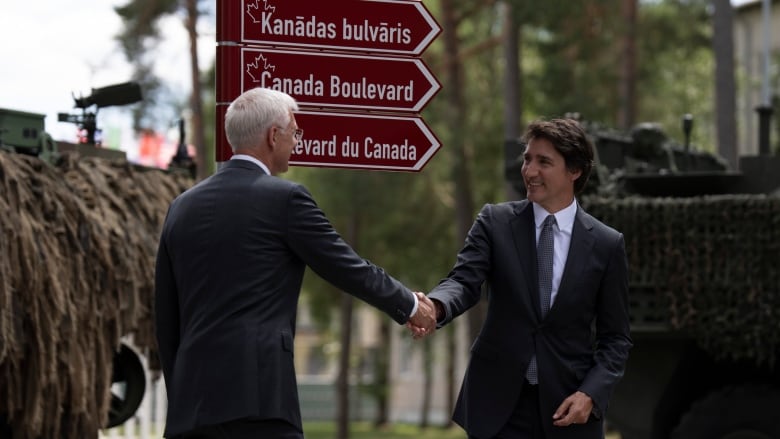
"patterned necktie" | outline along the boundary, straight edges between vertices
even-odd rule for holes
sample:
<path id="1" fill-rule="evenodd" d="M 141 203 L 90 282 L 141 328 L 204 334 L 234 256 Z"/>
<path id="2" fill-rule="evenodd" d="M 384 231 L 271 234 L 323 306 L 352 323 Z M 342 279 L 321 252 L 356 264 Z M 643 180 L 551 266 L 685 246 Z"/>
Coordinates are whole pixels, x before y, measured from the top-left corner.
<path id="1" fill-rule="evenodd" d="M 554 215 L 548 215 L 544 221 L 537 245 L 537 258 L 539 289 L 542 317 L 544 317 L 550 309 L 551 303 L 553 260 L 554 249 L 553 240 L 553 227 L 556 223 Z M 536 355 L 534 355 L 531 360 L 526 376 L 527 380 L 532 384 L 538 384 L 538 372 L 537 368 Z"/>
<path id="2" fill-rule="evenodd" d="M 542 318 L 546 315 L 550 308 L 551 304 L 553 261 L 554 248 L 553 243 L 553 227 L 556 223 L 554 215 L 548 215 L 544 222 L 537 247 L 537 257 L 538 269 L 539 289 L 541 302 Z"/>

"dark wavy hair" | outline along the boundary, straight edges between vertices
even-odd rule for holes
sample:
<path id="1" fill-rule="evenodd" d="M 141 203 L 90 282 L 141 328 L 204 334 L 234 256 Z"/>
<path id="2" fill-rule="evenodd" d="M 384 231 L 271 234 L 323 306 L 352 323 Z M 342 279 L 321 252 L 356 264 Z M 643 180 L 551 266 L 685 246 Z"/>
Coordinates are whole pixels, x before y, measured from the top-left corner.
<path id="1" fill-rule="evenodd" d="M 594 147 L 584 130 L 576 119 L 564 118 L 557 118 L 548 120 L 539 120 L 531 122 L 521 140 L 526 144 L 533 139 L 547 139 L 564 158 L 567 169 L 572 172 L 581 171 L 581 175 L 574 182 L 574 191 L 577 195 L 583 190 L 589 178 L 594 163 Z"/>

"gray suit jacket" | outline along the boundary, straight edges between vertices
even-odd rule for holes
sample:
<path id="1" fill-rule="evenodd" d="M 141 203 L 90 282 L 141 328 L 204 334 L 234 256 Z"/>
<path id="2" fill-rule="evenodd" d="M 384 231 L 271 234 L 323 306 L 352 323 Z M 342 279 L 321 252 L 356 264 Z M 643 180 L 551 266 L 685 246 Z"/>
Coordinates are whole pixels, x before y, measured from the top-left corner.
<path id="1" fill-rule="evenodd" d="M 453 419 L 475 437 L 492 437 L 506 423 L 519 397 L 528 365 L 533 353 L 538 357 L 540 407 L 547 439 L 603 438 L 601 415 L 606 411 L 610 395 L 623 373 L 631 343 L 629 330 L 627 261 L 622 234 L 606 226 L 579 208 L 576 214 L 568 257 L 555 302 L 546 316 L 542 319 L 537 279 L 535 226 L 532 204 L 525 200 L 484 206 L 472 227 L 452 271 L 431 293 L 430 297 L 442 302 L 446 314 L 440 325 L 446 324 L 479 302 L 483 282 L 488 286 L 488 311 L 483 327 L 471 350 L 471 357 L 458 400 Z M 563 427 L 552 426 L 552 415 L 563 400 L 579 389 L 593 398 L 596 414 L 586 424 Z"/>
<path id="2" fill-rule="evenodd" d="M 285 420 L 301 428 L 301 421 L 293 359 L 296 311 L 304 270 L 308 266 L 335 286 L 384 311 L 400 324 L 407 322 L 414 305 L 413 293 L 378 267 L 358 256 L 340 237 L 304 187 L 266 174 L 255 164 L 245 160 L 231 160 L 216 173 L 181 195 L 171 205 L 164 224 L 157 256 L 155 279 L 155 312 L 156 332 L 169 401 L 165 436 L 175 435 L 199 427 L 244 418 Z"/>

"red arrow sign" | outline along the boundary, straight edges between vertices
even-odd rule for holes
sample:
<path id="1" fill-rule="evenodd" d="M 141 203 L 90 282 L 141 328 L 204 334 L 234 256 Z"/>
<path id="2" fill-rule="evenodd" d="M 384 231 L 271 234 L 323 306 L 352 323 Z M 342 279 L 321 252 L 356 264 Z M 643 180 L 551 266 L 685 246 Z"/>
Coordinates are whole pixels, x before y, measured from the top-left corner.
<path id="1" fill-rule="evenodd" d="M 304 48 L 333 49 L 405 55 L 420 55 L 442 30 L 420 1 L 377 0 L 340 0 L 336 1 L 314 0 L 218 0 L 218 12 L 217 41 L 265 45 L 275 45 Z"/>
<path id="2" fill-rule="evenodd" d="M 218 51 L 224 52 L 217 58 L 221 64 L 217 67 L 232 73 L 218 90 L 217 100 L 222 103 L 231 101 L 244 91 L 257 87 L 269 88 L 284 92 L 294 97 L 301 106 L 327 107 L 332 108 L 420 112 L 441 87 L 439 83 L 421 60 L 410 58 L 394 58 L 288 51 L 254 48 L 240 48 L 236 46 L 219 46 Z M 234 75 L 240 74 L 240 83 Z"/>
<path id="3" fill-rule="evenodd" d="M 305 132 L 302 140 L 294 149 L 290 161 L 291 165 L 340 168 L 371 169 L 397 171 L 420 171 L 440 147 L 440 143 L 421 118 L 417 117 L 361 115 L 355 114 L 300 111 L 295 113 L 297 123 Z"/>

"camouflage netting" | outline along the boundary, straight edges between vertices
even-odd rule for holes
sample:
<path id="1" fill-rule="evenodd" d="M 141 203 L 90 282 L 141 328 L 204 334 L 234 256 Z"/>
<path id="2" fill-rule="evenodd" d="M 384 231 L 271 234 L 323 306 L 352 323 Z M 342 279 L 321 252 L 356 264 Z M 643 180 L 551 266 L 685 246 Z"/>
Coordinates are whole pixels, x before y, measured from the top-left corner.
<path id="1" fill-rule="evenodd" d="M 700 346 L 717 358 L 750 361 L 773 368 L 780 354 L 780 198 L 761 195 L 724 195 L 692 198 L 645 198 L 633 197 L 622 199 L 588 198 L 582 202 L 591 214 L 624 233 L 630 268 L 630 287 L 632 299 L 632 316 L 635 326 L 647 323 L 664 325 L 690 333 Z"/>
<path id="2" fill-rule="evenodd" d="M 135 344 L 144 350 L 153 346 L 151 315 L 154 261 L 159 232 L 169 201 L 193 183 L 188 175 L 141 169 L 126 163 L 66 155 L 57 167 L 48 165 L 36 158 L 0 152 L 0 420 L 6 416 L 13 429 L 15 439 L 96 437 L 99 427 L 105 424 L 109 407 L 112 358 L 122 335 L 133 334 Z"/>

